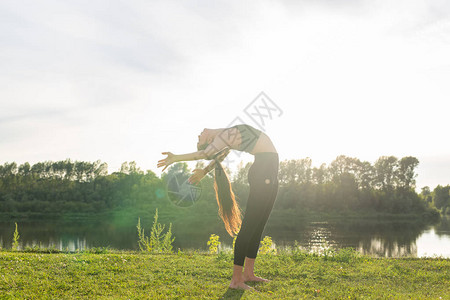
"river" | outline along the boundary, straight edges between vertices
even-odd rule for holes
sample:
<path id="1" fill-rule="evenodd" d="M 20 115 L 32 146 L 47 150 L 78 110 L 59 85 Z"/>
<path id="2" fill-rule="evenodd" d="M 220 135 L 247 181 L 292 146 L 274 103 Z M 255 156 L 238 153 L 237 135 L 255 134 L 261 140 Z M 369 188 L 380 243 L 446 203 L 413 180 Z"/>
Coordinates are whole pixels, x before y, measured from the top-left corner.
<path id="1" fill-rule="evenodd" d="M 293 246 L 295 240 L 302 249 L 310 251 L 319 251 L 324 247 L 340 248 L 351 247 L 364 254 L 368 254 L 379 257 L 429 257 L 438 256 L 450 258 L 450 221 L 449 217 L 445 217 L 436 225 L 422 225 L 418 223 L 391 221 L 380 221 L 376 222 L 363 220 L 307 222 L 287 230 L 273 227 L 269 222 L 263 234 L 271 237 L 277 247 Z M 121 250 L 138 250 L 136 225 L 122 225 L 104 220 L 63 222 L 51 221 L 18 221 L 19 241 L 19 248 L 23 249 L 31 246 L 54 247 L 60 250 L 76 251 L 97 247 L 108 247 Z M 173 244 L 174 249 L 207 249 L 206 242 L 212 232 L 207 228 L 200 229 L 195 236 L 184 233 L 182 228 L 173 227 L 173 233 L 175 240 Z M 7 249 L 11 248 L 15 226 L 14 222 L 0 221 L 0 247 Z M 222 249 L 229 249 L 232 241 L 225 231 L 215 232 L 221 236 Z M 151 229 L 147 226 L 147 235 Z"/>

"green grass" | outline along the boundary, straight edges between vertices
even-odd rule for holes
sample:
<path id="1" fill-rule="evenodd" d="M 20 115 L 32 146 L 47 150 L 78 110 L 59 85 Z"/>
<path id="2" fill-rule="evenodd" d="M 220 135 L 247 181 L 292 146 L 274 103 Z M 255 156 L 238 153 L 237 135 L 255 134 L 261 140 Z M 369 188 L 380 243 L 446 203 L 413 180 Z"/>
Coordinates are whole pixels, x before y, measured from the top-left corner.
<path id="1" fill-rule="evenodd" d="M 298 251 L 292 254 L 284 253 L 276 255 L 259 255 L 255 268 L 257 275 L 273 280 L 268 283 L 249 283 L 260 292 L 254 292 L 228 289 L 232 273 L 233 258 L 232 254 L 211 255 L 194 251 L 188 253 L 168 254 L 154 254 L 131 252 L 118 252 L 111 250 L 101 254 L 89 253 L 59 253 L 55 254 L 0 251 L 0 299 L 187 299 L 313 299 L 390 299 L 450 299 L 450 260 L 441 258 L 405 259 L 380 259 L 357 255 L 349 250 L 344 250 L 325 256 Z"/>

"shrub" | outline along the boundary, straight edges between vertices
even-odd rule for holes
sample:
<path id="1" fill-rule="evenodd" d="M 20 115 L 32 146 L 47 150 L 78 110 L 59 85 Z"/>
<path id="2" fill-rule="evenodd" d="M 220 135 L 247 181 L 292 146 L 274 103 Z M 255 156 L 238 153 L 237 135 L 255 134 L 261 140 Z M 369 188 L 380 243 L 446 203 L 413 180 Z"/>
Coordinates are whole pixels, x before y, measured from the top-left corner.
<path id="1" fill-rule="evenodd" d="M 274 254 L 276 250 L 274 249 L 274 245 L 272 241 L 272 238 L 268 236 L 265 236 L 263 240 L 259 249 L 259 253 L 262 254 Z"/>
<path id="2" fill-rule="evenodd" d="M 19 240 L 20 236 L 18 232 L 18 227 L 16 222 L 15 224 L 15 229 L 13 237 L 12 246 L 12 250 L 16 251 L 17 249 L 18 251 L 19 244 Z"/>
<path id="3" fill-rule="evenodd" d="M 167 232 L 163 234 L 164 229 L 165 225 L 158 223 L 158 209 L 156 209 L 154 220 L 151 232 L 149 237 L 145 236 L 144 230 L 141 226 L 139 217 L 137 226 L 139 241 L 138 239 L 138 244 L 141 251 L 145 252 L 153 252 L 170 253 L 172 250 L 172 244 L 175 239 L 176 238 L 172 238 L 171 228 L 173 223 L 170 223 L 169 227 Z"/>
<path id="4" fill-rule="evenodd" d="M 209 250 L 210 254 L 214 254 L 218 253 L 218 249 L 220 244 L 221 244 L 219 241 L 219 236 L 215 234 L 211 234 L 211 235 L 207 244 L 209 246 Z"/>

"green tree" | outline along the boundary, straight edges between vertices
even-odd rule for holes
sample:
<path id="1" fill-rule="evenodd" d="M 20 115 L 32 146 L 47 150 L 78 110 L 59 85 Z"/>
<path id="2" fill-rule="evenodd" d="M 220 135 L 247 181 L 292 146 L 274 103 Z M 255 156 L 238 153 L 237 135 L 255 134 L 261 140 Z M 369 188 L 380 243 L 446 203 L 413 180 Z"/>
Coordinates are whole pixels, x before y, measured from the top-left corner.
<path id="1" fill-rule="evenodd" d="M 289 160 L 280 162 L 279 175 L 280 185 L 290 185 L 311 182 L 312 170 L 311 166 L 312 162 L 310 158 L 304 158 L 306 159 Z"/>
<path id="2" fill-rule="evenodd" d="M 433 191 L 433 202 L 436 208 L 438 209 L 442 209 L 442 211 L 444 211 L 446 207 L 450 206 L 450 185 L 448 185 L 444 187 L 440 185 L 438 185 Z"/>
<path id="3" fill-rule="evenodd" d="M 415 174 L 415 169 L 418 165 L 420 161 L 416 158 L 411 156 L 406 156 L 408 157 L 404 157 L 398 162 L 397 175 L 396 173 L 397 186 L 404 188 L 415 188 L 415 183 L 416 183 L 415 179 L 417 176 L 416 172 Z"/>
<path id="4" fill-rule="evenodd" d="M 375 173 L 376 171 L 375 181 L 376 187 L 380 188 L 384 190 L 391 190 L 394 188 L 397 166 L 398 168 L 398 159 L 393 156 L 381 156 L 375 163 Z"/>
<path id="5" fill-rule="evenodd" d="M 432 203 L 432 194 L 430 188 L 427 186 L 421 188 L 421 195 L 423 200 L 428 204 Z"/>
<path id="6" fill-rule="evenodd" d="M 248 174 L 249 170 L 253 163 L 249 162 L 244 166 L 243 163 L 243 161 L 241 161 L 238 166 L 237 169 L 236 173 L 232 182 L 244 185 L 248 185 Z"/>
<path id="7" fill-rule="evenodd" d="M 320 185 L 328 181 L 329 181 L 329 174 L 326 164 L 322 164 L 319 168 L 314 167 L 312 170 L 312 182 L 315 184 Z"/>

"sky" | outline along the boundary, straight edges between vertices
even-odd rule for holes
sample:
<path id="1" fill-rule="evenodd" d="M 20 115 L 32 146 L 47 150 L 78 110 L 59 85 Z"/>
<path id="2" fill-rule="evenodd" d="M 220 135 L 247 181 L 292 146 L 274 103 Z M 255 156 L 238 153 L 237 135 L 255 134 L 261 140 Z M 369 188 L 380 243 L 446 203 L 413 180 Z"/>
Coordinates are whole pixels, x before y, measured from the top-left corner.
<path id="1" fill-rule="evenodd" d="M 450 184 L 450 141 L 448 137 L 450 86 L 450 2 L 429 0 L 273 1 L 17 1 L 2 0 L 0 4 L 0 164 L 63 160 L 100 161 L 108 163 L 110 173 L 118 171 L 123 162 L 135 161 L 142 170 L 151 170 L 159 176 L 162 168 L 155 167 L 165 151 L 180 154 L 196 151 L 197 138 L 204 128 L 222 128 L 239 123 L 246 123 L 262 129 L 272 139 L 281 160 L 311 158 L 314 166 L 331 163 L 339 154 L 374 163 L 381 156 L 413 156 L 419 159 L 417 187 Z M 233 151 L 227 163 L 232 170 L 240 161 L 244 163 L 254 161 L 250 154 Z M 192 169 L 196 162 L 188 162 Z"/>

